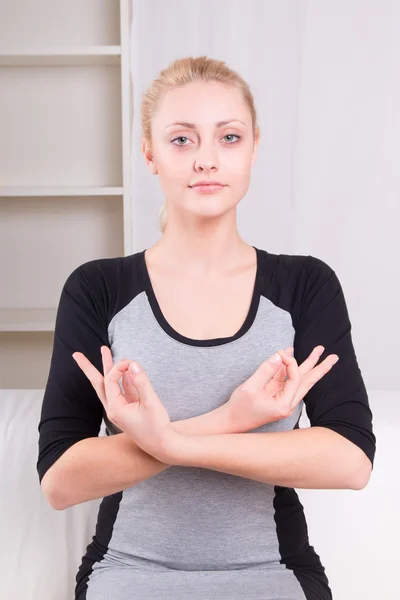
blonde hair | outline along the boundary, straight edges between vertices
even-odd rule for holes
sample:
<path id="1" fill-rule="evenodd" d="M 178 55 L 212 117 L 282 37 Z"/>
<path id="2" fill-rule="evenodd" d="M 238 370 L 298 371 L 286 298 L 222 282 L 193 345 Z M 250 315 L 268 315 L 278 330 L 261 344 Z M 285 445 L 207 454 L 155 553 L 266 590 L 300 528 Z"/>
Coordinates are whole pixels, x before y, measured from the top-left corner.
<path id="1" fill-rule="evenodd" d="M 236 72 L 231 69 L 224 61 L 213 59 L 205 56 L 187 57 L 174 60 L 166 69 L 161 70 L 158 76 L 142 96 L 141 114 L 142 118 L 142 135 L 151 148 L 152 143 L 151 126 L 152 118 L 163 95 L 170 89 L 197 81 L 215 81 L 232 86 L 242 91 L 244 99 L 251 112 L 254 139 L 259 131 L 254 99 L 247 82 Z M 166 200 L 159 212 L 159 227 L 163 234 L 167 224 L 167 209 Z"/>

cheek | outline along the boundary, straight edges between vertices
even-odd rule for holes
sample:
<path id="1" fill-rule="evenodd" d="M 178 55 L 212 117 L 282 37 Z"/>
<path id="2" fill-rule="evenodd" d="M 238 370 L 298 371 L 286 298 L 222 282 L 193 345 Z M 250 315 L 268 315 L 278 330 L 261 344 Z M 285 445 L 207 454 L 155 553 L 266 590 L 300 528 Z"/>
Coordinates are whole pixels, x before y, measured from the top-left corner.
<path id="1" fill-rule="evenodd" d="M 251 169 L 252 154 L 250 146 L 244 145 L 239 148 L 232 149 L 221 157 L 220 166 L 234 177 L 240 179 L 245 175 L 246 177 Z"/>
<path id="2" fill-rule="evenodd" d="M 226 177 L 227 181 L 239 186 L 247 184 L 251 176 L 251 163 L 247 163 L 247 157 L 246 160 L 233 161 L 228 164 L 226 170 Z"/>
<path id="3" fill-rule="evenodd" d="M 189 178 L 184 167 L 184 160 L 177 158 L 171 158 L 167 157 L 157 163 L 159 179 L 165 183 L 165 184 L 172 185 L 184 181 Z"/>

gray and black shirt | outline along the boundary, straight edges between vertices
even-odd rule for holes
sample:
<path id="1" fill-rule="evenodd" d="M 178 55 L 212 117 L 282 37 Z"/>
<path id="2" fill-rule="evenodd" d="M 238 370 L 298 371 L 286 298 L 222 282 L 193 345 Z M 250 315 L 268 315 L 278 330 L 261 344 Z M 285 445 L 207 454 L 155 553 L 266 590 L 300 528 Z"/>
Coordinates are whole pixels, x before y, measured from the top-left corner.
<path id="1" fill-rule="evenodd" d="M 341 285 L 335 272 L 324 261 L 312 256 L 273 254 L 257 248 L 257 273 L 249 312 L 235 336 L 197 340 L 180 335 L 164 318 L 150 282 L 143 251 L 123 257 L 97 259 L 82 264 L 69 275 L 62 290 L 57 313 L 53 351 L 41 412 L 37 469 L 40 481 L 54 462 L 75 443 L 86 438 L 98 436 L 104 418 L 107 436 L 121 432 L 108 418 L 93 387 L 71 355 L 80 350 L 102 374 L 101 345 L 109 346 L 115 363 L 122 358 L 135 359 L 142 366 L 173 421 L 199 416 L 226 403 L 234 389 L 251 375 L 274 352 L 292 345 L 299 366 L 318 344 L 326 348 L 320 360 L 335 352 L 340 358 L 333 368 L 311 388 L 290 417 L 252 429 L 253 433 L 297 429 L 304 404 L 311 426 L 327 427 L 360 447 L 374 465 L 375 439 L 367 393 L 352 342 L 350 321 Z M 332 594 L 324 567 L 309 538 L 304 510 L 295 490 L 203 468 L 170 466 L 166 470 L 125 490 L 104 497 L 100 505 L 95 531 L 76 575 L 75 600 L 332 600 Z"/>

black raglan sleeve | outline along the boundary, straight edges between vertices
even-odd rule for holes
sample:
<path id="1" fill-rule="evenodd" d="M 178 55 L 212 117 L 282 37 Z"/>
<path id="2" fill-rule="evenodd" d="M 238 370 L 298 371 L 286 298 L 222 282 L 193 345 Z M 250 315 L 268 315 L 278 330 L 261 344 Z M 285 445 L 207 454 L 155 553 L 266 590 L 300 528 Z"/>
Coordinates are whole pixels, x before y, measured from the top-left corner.
<path id="1" fill-rule="evenodd" d="M 68 277 L 62 289 L 57 311 L 52 354 L 48 377 L 43 397 L 40 420 L 38 427 L 39 432 L 37 470 L 40 482 L 48 469 L 67 449 L 80 440 L 85 438 L 98 436 L 103 416 L 103 406 L 92 384 L 71 355 L 76 351 L 82 352 L 97 369 L 103 374 L 100 346 L 105 345 L 109 346 L 104 306 L 104 295 L 94 292 L 93 285 L 89 285 L 88 272 L 92 272 L 85 263 L 73 271 Z"/>
<path id="2" fill-rule="evenodd" d="M 336 273 L 324 261 L 312 256 L 308 256 L 308 266 L 304 283 L 302 307 L 294 338 L 294 356 L 298 364 L 302 363 L 316 346 L 323 345 L 325 349 L 318 363 L 331 354 L 338 354 L 339 361 L 309 390 L 304 399 L 307 414 L 311 426 L 327 427 L 345 437 L 361 448 L 370 460 L 373 468 L 376 445 L 376 439 L 373 432 L 372 417 L 366 389 L 358 363 L 352 341 L 350 320 L 342 288 Z"/>

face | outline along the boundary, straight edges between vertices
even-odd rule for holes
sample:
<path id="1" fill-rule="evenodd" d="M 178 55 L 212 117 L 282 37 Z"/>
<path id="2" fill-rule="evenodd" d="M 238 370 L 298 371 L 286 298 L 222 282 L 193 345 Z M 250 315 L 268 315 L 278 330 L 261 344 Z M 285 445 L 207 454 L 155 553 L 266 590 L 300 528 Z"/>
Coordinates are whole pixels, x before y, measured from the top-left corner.
<path id="1" fill-rule="evenodd" d="M 204 216 L 217 216 L 235 207 L 248 190 L 252 165 L 255 164 L 258 139 L 253 140 L 251 114 L 239 90 L 218 82 L 196 82 L 167 91 L 162 99 L 152 122 L 152 144 L 151 148 L 143 139 L 142 148 L 148 168 L 153 174 L 157 174 L 167 202 L 169 219 L 172 211 L 185 211 Z M 215 192 L 195 190 L 191 185 L 202 180 L 215 180 L 225 185 Z M 219 121 L 231 121 L 221 125 Z M 177 126 L 176 122 L 187 123 Z"/>

